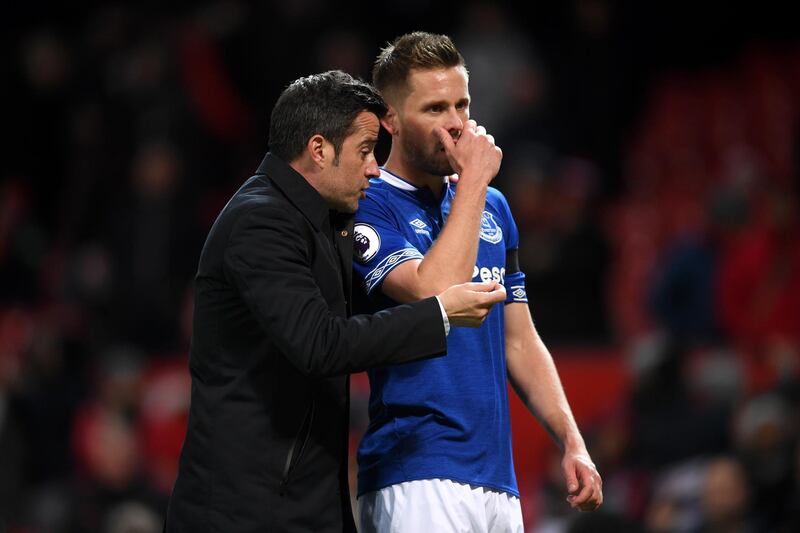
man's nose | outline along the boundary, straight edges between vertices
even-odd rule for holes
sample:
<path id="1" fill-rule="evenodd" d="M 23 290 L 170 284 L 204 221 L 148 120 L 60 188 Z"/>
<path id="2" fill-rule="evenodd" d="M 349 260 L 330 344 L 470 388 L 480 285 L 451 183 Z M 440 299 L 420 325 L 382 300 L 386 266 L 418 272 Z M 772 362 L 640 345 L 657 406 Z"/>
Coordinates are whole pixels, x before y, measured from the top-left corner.
<path id="1" fill-rule="evenodd" d="M 463 130 L 464 124 L 461 117 L 458 112 L 455 108 L 451 108 L 447 114 L 445 123 L 443 126 L 454 138 L 458 138 Z"/>
<path id="2" fill-rule="evenodd" d="M 369 178 L 374 178 L 380 176 L 380 171 L 378 166 L 377 161 L 374 156 L 370 156 L 370 160 L 367 165 L 365 175 Z"/>

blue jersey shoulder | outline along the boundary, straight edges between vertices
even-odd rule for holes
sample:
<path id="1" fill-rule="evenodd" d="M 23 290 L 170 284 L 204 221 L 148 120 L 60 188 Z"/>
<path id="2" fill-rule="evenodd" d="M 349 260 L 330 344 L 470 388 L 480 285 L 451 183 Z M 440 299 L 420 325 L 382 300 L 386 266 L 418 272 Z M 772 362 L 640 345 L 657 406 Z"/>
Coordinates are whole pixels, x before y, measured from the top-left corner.
<path id="1" fill-rule="evenodd" d="M 366 191 L 366 197 L 359 201 L 359 207 L 355 216 L 356 221 L 362 221 L 377 215 L 388 215 L 393 204 L 392 198 L 393 194 L 392 187 L 376 177 L 370 180 L 370 186 Z"/>
<path id="2" fill-rule="evenodd" d="M 392 191 L 393 187 L 379 178 L 373 178 L 369 180 L 370 186 L 366 191 L 366 196 L 365 200 L 368 202 L 372 202 L 383 203 L 389 199 L 392 195 Z"/>
<path id="3" fill-rule="evenodd" d="M 505 197 L 501 191 L 491 186 L 487 188 L 486 203 L 495 208 L 500 213 L 509 220 L 511 216 L 509 205 Z"/>

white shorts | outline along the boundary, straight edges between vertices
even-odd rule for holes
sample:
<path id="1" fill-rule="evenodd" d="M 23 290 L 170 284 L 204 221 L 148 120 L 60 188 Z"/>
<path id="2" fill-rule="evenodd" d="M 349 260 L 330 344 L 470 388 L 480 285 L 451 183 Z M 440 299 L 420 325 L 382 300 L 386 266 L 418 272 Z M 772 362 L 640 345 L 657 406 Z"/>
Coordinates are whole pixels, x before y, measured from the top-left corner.
<path id="1" fill-rule="evenodd" d="M 518 498 L 507 493 L 455 482 L 445 479 L 430 479 L 405 482 L 362 495 L 358 500 L 359 530 L 363 533 L 418 533 L 422 532 L 465 533 L 524 533 L 520 502 Z"/>

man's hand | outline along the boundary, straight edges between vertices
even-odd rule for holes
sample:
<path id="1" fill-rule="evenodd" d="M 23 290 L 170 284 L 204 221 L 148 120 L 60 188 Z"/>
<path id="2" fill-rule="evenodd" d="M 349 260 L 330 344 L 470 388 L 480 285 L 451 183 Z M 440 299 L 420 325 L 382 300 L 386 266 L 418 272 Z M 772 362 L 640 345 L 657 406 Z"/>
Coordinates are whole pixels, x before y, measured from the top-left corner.
<path id="1" fill-rule="evenodd" d="M 562 462 L 562 468 L 564 472 L 568 494 L 566 499 L 572 508 L 576 508 L 581 511 L 594 511 L 603 503 L 602 480 L 588 453 L 584 449 L 576 451 L 566 450 Z"/>
<path id="2" fill-rule="evenodd" d="M 461 185 L 474 183 L 481 186 L 486 187 L 498 173 L 502 157 L 502 150 L 496 146 L 492 135 L 488 134 L 483 126 L 478 126 L 474 120 L 468 120 L 456 142 L 446 129 L 439 127 L 435 131 L 442 145 L 454 172 L 459 176 Z"/>
<path id="3" fill-rule="evenodd" d="M 489 282 L 483 283 L 469 282 L 452 286 L 439 295 L 440 300 L 452 326 L 479 327 L 486 317 L 494 304 L 505 301 L 506 297 L 506 290 L 499 282 Z"/>

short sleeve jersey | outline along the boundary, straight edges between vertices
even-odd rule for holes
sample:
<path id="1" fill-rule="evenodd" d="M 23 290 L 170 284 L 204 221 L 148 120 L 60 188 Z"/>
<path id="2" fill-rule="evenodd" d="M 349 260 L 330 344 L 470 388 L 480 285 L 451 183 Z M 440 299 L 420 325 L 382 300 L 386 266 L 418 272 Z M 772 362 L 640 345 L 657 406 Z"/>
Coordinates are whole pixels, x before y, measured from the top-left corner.
<path id="1" fill-rule="evenodd" d="M 405 481 L 442 478 L 519 495 L 513 466 L 506 372 L 503 305 L 496 305 L 479 328 L 452 328 L 447 341 L 447 356 L 369 371 L 371 391 L 369 407 L 370 423 L 358 451 L 358 493 L 362 494 Z M 448 216 L 457 185 L 443 183 L 444 193 L 438 201 L 428 188 L 418 188 L 382 168 L 380 179 L 373 179 L 356 215 L 354 250 L 354 276 L 367 295 L 371 312 L 397 304 L 381 293 L 382 283 L 393 269 L 409 260 L 422 259 L 442 230 Z M 506 286 L 507 302 L 527 302 L 523 273 L 507 270 L 506 259 L 518 246 L 518 232 L 505 198 L 497 189 L 489 188 L 481 221 L 477 261 L 473 269 L 473 281 L 498 280 Z"/>

